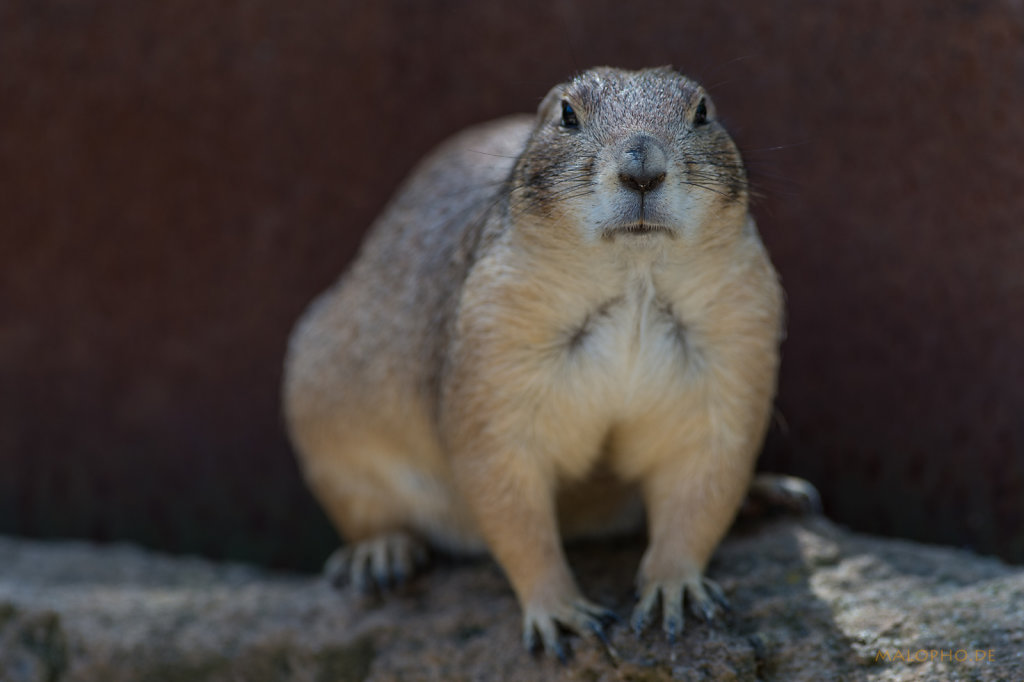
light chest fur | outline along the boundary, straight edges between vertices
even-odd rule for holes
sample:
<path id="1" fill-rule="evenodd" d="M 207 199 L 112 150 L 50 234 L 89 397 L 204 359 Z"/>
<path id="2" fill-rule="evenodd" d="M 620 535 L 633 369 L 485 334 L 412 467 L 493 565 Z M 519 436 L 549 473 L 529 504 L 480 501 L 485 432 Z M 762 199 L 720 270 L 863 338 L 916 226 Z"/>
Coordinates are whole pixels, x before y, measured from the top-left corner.
<path id="1" fill-rule="evenodd" d="M 645 461 L 644 453 L 620 444 L 619 433 L 644 428 L 693 443 L 680 442 L 679 453 L 697 452 L 710 458 L 753 427 L 730 422 L 729 401 L 746 402 L 744 385 L 749 373 L 774 372 L 782 299 L 780 287 L 749 217 L 740 237 L 726 245 L 703 245 L 700 239 L 642 237 L 613 250 L 606 244 L 553 246 L 546 238 L 540 246 L 513 234 L 477 265 L 468 278 L 454 357 L 459 358 L 468 341 L 474 360 L 486 356 L 485 369 L 474 370 L 480 407 L 501 397 L 501 404 L 490 405 L 487 413 L 505 415 L 493 429 L 519 433 L 527 451 L 534 453 L 556 479 L 570 481 L 585 477 L 603 456 L 614 472 L 626 480 L 638 479 L 653 462 Z M 750 386 L 764 386 L 764 377 L 755 377 Z"/>

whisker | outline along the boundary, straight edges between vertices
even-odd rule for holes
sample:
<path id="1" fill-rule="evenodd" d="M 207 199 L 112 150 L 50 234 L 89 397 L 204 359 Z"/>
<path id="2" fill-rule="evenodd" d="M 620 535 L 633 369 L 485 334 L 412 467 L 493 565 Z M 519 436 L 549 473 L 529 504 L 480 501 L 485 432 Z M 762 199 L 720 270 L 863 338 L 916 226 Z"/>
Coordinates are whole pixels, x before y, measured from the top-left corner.
<path id="1" fill-rule="evenodd" d="M 474 149 L 470 149 L 469 152 L 485 156 L 498 158 L 517 159 L 519 158 L 519 155 L 509 155 L 501 154 L 479 150 Z"/>

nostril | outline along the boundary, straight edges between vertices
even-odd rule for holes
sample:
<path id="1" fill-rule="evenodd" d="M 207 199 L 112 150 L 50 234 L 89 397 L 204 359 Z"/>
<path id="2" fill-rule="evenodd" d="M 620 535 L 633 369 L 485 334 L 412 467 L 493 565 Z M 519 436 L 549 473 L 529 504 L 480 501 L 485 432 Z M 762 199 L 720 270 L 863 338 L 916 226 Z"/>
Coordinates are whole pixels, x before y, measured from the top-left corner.
<path id="1" fill-rule="evenodd" d="M 664 171 L 655 174 L 643 173 L 637 173 L 635 174 L 623 172 L 619 174 L 619 179 L 622 184 L 631 190 L 642 193 L 648 192 L 657 188 L 664 180 L 666 175 Z"/>
<path id="2" fill-rule="evenodd" d="M 666 154 L 661 144 L 653 137 L 645 133 L 638 133 L 624 140 L 618 148 L 616 161 L 619 179 L 623 186 L 635 192 L 644 193 L 655 190 L 665 179 L 668 167 Z"/>

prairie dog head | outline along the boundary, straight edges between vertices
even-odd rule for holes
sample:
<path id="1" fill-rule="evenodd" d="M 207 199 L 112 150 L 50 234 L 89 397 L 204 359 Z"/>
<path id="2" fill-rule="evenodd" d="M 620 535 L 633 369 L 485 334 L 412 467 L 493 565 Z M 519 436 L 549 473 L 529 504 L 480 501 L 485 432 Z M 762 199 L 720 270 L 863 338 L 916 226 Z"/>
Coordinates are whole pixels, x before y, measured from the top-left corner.
<path id="1" fill-rule="evenodd" d="M 722 237 L 711 233 L 744 224 L 748 201 L 747 178 L 739 151 L 717 118 L 712 100 L 700 85 L 668 67 L 636 71 L 602 68 L 590 70 L 552 89 L 539 106 L 535 128 L 512 173 L 511 210 L 536 217 L 570 232 L 561 236 L 592 242 L 606 241 L 646 247 L 681 238 L 686 240 Z"/>

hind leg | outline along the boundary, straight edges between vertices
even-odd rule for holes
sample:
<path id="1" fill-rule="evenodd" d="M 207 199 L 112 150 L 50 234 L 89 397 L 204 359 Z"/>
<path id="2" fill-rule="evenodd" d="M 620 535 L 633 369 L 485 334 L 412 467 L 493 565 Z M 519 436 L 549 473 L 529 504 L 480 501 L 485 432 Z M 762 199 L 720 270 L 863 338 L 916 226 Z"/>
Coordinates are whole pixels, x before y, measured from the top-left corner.
<path id="1" fill-rule="evenodd" d="M 432 452 L 410 451 L 407 444 L 365 434 L 360 437 L 333 440 L 324 448 L 304 448 L 301 459 L 305 476 L 314 494 L 347 543 L 328 559 L 324 570 L 334 585 L 351 584 L 362 592 L 400 585 L 427 562 L 427 542 L 435 539 L 433 529 L 450 527 L 453 514 L 444 474 Z"/>

